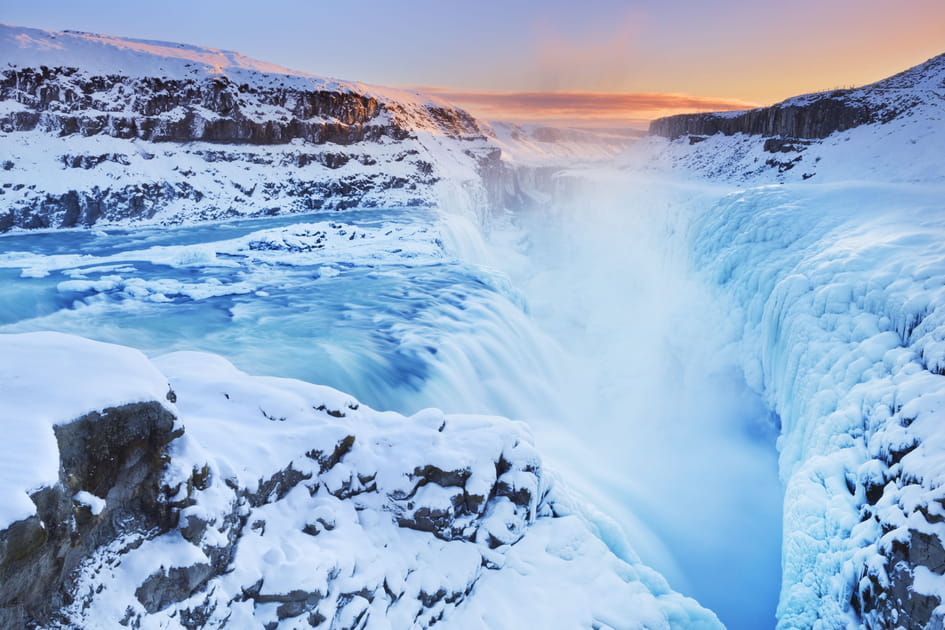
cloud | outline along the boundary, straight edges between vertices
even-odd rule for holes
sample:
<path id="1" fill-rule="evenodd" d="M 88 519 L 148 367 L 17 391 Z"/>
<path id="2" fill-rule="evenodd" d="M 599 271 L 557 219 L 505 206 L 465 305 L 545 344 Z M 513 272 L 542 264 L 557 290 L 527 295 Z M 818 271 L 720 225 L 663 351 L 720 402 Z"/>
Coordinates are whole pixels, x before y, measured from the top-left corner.
<path id="1" fill-rule="evenodd" d="M 709 111 L 728 111 L 756 107 L 754 103 L 733 99 L 704 97 L 673 93 L 622 93 L 575 91 L 502 91 L 420 86 L 413 89 L 440 97 L 468 110 L 477 117 L 489 120 L 503 120 L 530 122 L 568 121 L 585 124 L 599 122 L 637 124 L 663 116 L 686 112 Z"/>
<path id="2" fill-rule="evenodd" d="M 625 81 L 628 72 L 642 56 L 637 48 L 641 30 L 647 22 L 645 14 L 634 9 L 614 12 L 607 11 L 576 23 L 560 24 L 541 19 L 533 26 L 534 44 L 530 57 L 530 79 L 541 89 L 546 91 L 577 88 L 591 90 L 604 90 L 611 89 Z"/>

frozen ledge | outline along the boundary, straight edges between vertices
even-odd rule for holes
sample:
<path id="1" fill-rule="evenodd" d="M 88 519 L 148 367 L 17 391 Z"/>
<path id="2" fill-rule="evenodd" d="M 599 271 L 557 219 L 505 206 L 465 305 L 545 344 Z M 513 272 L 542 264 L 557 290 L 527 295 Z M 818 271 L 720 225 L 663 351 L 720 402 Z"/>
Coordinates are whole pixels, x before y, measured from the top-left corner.
<path id="1" fill-rule="evenodd" d="M 22 471 L 5 463 L 3 488 L 23 495 L 19 512 L 8 511 L 0 537 L 0 622 L 9 627 L 31 625 L 71 628 L 152 625 L 169 628 L 269 627 L 427 627 L 447 619 L 451 627 L 722 628 L 714 614 L 676 593 L 651 568 L 618 560 L 569 507 L 544 469 L 524 425 L 493 417 L 447 415 L 430 408 L 411 417 L 371 410 L 339 391 L 294 380 L 248 376 L 217 355 L 178 352 L 151 362 L 137 351 L 57 333 L 0 336 L 0 379 L 16 394 L 3 402 L 5 429 L 23 436 L 4 443 L 3 462 L 19 461 Z M 34 442 L 45 449 L 37 467 L 10 448 L 30 448 Z"/>

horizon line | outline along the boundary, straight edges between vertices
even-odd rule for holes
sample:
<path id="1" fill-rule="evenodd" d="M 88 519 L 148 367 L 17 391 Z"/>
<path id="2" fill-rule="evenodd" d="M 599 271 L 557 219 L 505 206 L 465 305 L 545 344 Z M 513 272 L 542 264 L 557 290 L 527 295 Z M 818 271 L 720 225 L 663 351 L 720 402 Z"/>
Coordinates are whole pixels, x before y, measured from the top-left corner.
<path id="1" fill-rule="evenodd" d="M 536 91 L 501 90 L 422 85 L 412 85 L 402 87 L 438 97 L 465 109 L 478 118 L 492 120 L 533 122 L 568 121 L 587 124 L 599 123 L 616 124 L 623 122 L 630 126 L 638 126 L 662 117 L 676 114 L 718 111 L 735 111 L 760 107 L 757 103 L 734 98 L 698 96 L 684 93 L 668 92 L 611 92 L 576 90 Z"/>

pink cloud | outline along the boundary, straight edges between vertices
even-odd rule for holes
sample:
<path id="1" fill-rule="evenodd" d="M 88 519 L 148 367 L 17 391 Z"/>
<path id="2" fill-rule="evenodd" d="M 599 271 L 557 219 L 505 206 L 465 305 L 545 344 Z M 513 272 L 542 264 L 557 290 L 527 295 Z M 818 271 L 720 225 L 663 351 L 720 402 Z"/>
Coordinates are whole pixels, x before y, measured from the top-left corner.
<path id="1" fill-rule="evenodd" d="M 423 86 L 414 89 L 438 96 L 468 110 L 477 117 L 496 120 L 531 121 L 570 120 L 575 122 L 618 121 L 638 122 L 676 113 L 703 111 L 728 111 L 756 107 L 754 103 L 733 99 L 704 97 L 670 93 L 621 93 L 574 91 L 534 91 L 520 92 L 484 90 Z"/>

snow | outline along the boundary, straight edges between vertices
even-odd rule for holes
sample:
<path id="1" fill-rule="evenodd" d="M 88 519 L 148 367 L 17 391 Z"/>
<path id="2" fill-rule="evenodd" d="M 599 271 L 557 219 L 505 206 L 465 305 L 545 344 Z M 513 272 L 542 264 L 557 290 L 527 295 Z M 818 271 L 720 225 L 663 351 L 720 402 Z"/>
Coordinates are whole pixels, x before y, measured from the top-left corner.
<path id="1" fill-rule="evenodd" d="M 290 379 L 248 376 L 220 356 L 193 352 L 176 352 L 149 362 L 135 350 L 59 334 L 2 335 L 3 383 L 30 381 L 34 388 L 14 387 L 19 409 L 44 409 L 42 401 L 22 398 L 55 380 L 83 381 L 65 357 L 83 356 L 81 368 L 96 375 L 90 384 L 109 387 L 94 394 L 77 385 L 59 390 L 47 414 L 70 419 L 85 409 L 135 400 L 163 400 L 169 382 L 178 398 L 173 410 L 185 432 L 170 445 L 171 460 L 164 481 L 193 498 L 181 512 L 181 526 L 162 534 L 129 532 L 96 552 L 79 567 L 78 600 L 64 611 L 69 622 L 84 627 L 106 627 L 133 617 L 140 628 L 183 628 L 186 610 L 206 606 L 208 628 L 223 627 L 239 618 L 243 627 L 260 627 L 287 618 L 280 627 L 297 627 L 314 610 L 338 626 L 366 618 L 366 628 L 423 627 L 438 619 L 453 628 L 522 628 L 538 619 L 577 628 L 721 628 L 713 614 L 669 589 L 662 577 L 638 562 L 628 563 L 613 555 L 578 516 L 554 517 L 557 489 L 546 476 L 526 426 L 496 417 L 452 415 L 428 408 L 410 418 L 395 413 L 374 411 L 339 391 Z M 139 599 L 141 584 L 171 570 L 207 572 L 213 555 L 231 542 L 226 533 L 235 513 L 246 523 L 227 569 L 182 601 L 148 612 Z M 469 514 L 454 513 L 446 535 L 403 524 L 421 508 L 457 511 L 456 493 L 492 495 Z M 82 491 L 73 500 L 100 515 L 105 507 L 102 499 Z M 423 470 L 437 470 L 452 477 L 417 484 Z M 31 487 L 54 484 L 56 475 L 44 477 L 32 468 Z M 193 474 L 202 469 L 205 482 L 195 485 Z M 527 506 L 512 500 L 526 490 Z M 255 603 L 248 606 L 233 602 L 239 596 Z M 34 373 L 37 362 L 46 367 L 44 376 Z M 18 480 L 5 468 L 4 481 Z"/>
<path id="2" fill-rule="evenodd" d="M 826 97 L 838 99 L 857 105 L 889 110 L 907 109 L 922 101 L 939 99 L 945 86 L 942 79 L 945 72 L 945 55 L 938 55 L 921 64 L 890 77 L 862 87 L 836 90 L 824 93 L 814 93 L 797 96 L 783 101 L 784 105 L 797 105 L 802 106 L 816 100 Z"/>
<path id="3" fill-rule="evenodd" d="M 54 428 L 71 422 L 89 413 L 136 402 L 158 401 L 172 412 L 175 407 L 164 398 L 168 391 L 168 380 L 137 350 L 51 332 L 39 332 L 20 335 L 0 335 L 0 419 L 4 436 L 4 455 L 0 460 L 0 529 L 33 515 L 37 510 L 28 495 L 57 482 L 59 471 L 59 453 Z M 82 495 L 78 500 L 91 506 L 93 511 L 102 507 L 94 497 Z"/>
<path id="4" fill-rule="evenodd" d="M 421 161 L 432 164 L 450 181 L 473 181 L 477 179 L 475 160 L 459 149 L 472 149 L 483 143 L 458 143 L 451 138 L 434 136 L 409 139 L 396 143 L 361 142 L 346 146 L 301 144 L 232 147 L 198 142 L 183 144 L 125 140 L 102 135 L 61 137 L 38 131 L 23 132 L 0 133 L 4 146 L 4 158 L 14 163 L 10 170 L 0 170 L 0 199 L 11 209 L 36 203 L 36 195 L 63 195 L 75 189 L 95 200 L 130 185 L 129 196 L 137 195 L 144 186 L 166 191 L 168 201 L 155 204 L 145 200 L 145 210 L 136 219 L 141 224 L 175 224 L 245 216 L 297 213 L 312 210 L 311 200 L 317 199 L 328 209 L 346 197 L 330 193 L 338 186 L 355 185 L 358 203 L 368 207 L 394 207 L 431 206 L 438 203 L 441 185 L 433 177 L 418 175 Z M 90 168 L 70 168 L 65 162 L 83 157 L 95 159 L 98 163 Z M 346 157 L 344 164 L 333 169 L 323 164 L 327 154 L 329 158 Z"/>
<path id="5" fill-rule="evenodd" d="M 943 493 L 942 406 L 937 402 L 945 382 L 940 374 L 945 304 L 945 204 L 945 174 L 939 148 L 945 135 L 940 99 L 931 99 L 901 120 L 839 132 L 804 149 L 799 167 L 780 174 L 762 164 L 768 157 L 757 137 L 717 135 L 695 145 L 649 138 L 637 158 L 627 153 L 625 165 L 646 170 L 683 173 L 738 185 L 715 203 L 693 210 L 692 263 L 731 307 L 732 317 L 743 327 L 741 353 L 746 374 L 781 419 L 782 429 L 778 444 L 784 499 L 783 589 L 778 610 L 779 628 L 848 628 L 857 624 L 848 603 L 863 575 L 885 576 L 880 555 L 892 540 L 909 540 L 909 531 L 931 532 L 935 529 L 918 514 L 933 508 Z M 916 570 L 917 586 L 927 592 L 940 592 L 945 581 L 920 566 Z M 865 488 L 887 486 L 875 509 L 866 503 Z M 637 161 L 646 151 L 657 157 L 649 166 Z M 891 454 L 908 452 L 899 464 Z M 878 522 L 889 531 L 881 540 Z M 801 172 L 816 175 L 803 181 Z"/>
<path id="6" fill-rule="evenodd" d="M 118 74 L 133 77 L 162 77 L 181 80 L 216 76 L 225 76 L 239 83 L 248 82 L 261 87 L 288 87 L 297 89 L 343 91 L 394 101 L 416 108 L 431 106 L 452 107 L 440 99 L 410 91 L 325 78 L 245 56 L 241 53 L 179 43 L 126 38 L 109 35 L 71 31 L 53 31 L 0 24 L 0 54 L 9 68 L 36 68 L 40 66 L 79 68 L 82 72 L 101 75 Z"/>
<path id="7" fill-rule="evenodd" d="M 441 246 L 437 244 L 438 234 L 427 227 L 387 225 L 371 228 L 357 226 L 339 220 L 314 223 L 297 223 L 285 228 L 259 230 L 237 239 L 190 245 L 154 246 L 146 249 L 125 251 L 105 256 L 65 254 L 44 256 L 22 251 L 8 251 L 0 255 L 0 267 L 23 268 L 24 277 L 44 277 L 53 271 L 72 270 L 70 276 L 77 279 L 58 283 L 59 291 L 88 291 L 103 292 L 126 286 L 133 281 L 133 286 L 146 287 L 151 284 L 136 278 L 125 281 L 118 275 L 103 275 L 96 281 L 79 280 L 86 274 L 107 271 L 133 271 L 134 267 L 114 266 L 123 262 L 146 262 L 176 268 L 234 267 L 244 265 L 276 264 L 293 266 L 318 264 L 322 260 L 344 265 L 366 265 L 380 261 L 411 265 L 431 264 L 445 258 Z M 218 294 L 219 281 L 209 278 L 194 284 L 189 296 L 197 300 Z M 169 280 L 157 283 L 158 290 L 163 285 L 164 293 L 179 292 L 185 284 Z M 231 293 L 248 293 L 253 287 L 245 283 Z"/>
<path id="8" fill-rule="evenodd" d="M 97 516 L 103 512 L 106 506 L 106 501 L 100 497 L 98 497 L 86 491 L 80 491 L 74 495 L 73 500 L 78 504 L 88 507 L 92 515 Z"/>

